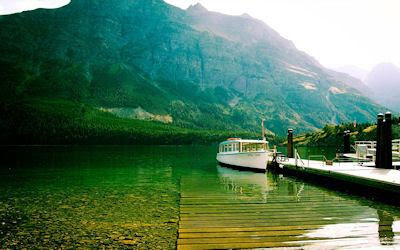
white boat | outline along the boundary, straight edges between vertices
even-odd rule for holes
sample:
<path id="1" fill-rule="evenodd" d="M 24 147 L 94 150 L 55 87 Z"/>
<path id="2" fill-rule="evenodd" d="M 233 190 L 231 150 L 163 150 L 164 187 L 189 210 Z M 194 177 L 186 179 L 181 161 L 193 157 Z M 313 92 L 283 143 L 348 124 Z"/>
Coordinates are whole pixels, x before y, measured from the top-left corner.
<path id="1" fill-rule="evenodd" d="M 264 140 L 250 140 L 238 138 L 231 138 L 219 144 L 219 152 L 217 155 L 217 159 L 221 166 L 226 165 L 230 167 L 237 168 L 243 168 L 255 171 L 260 171 L 265 172 L 270 152 L 269 151 L 269 145 L 268 141 Z"/>

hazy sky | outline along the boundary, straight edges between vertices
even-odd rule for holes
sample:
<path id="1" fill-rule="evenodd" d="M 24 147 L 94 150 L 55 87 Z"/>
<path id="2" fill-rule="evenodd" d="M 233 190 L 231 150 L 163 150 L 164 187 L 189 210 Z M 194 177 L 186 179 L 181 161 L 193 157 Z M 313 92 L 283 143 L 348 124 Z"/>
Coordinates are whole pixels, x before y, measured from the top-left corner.
<path id="1" fill-rule="evenodd" d="M 57 8 L 62 6 L 70 2 L 70 0 L 0 0 L 0 15 L 9 14 L 26 10 L 32 10 L 38 8 Z"/>
<path id="2" fill-rule="evenodd" d="M 293 41 L 297 47 L 314 57 L 324 65 L 333 68 L 346 65 L 353 65 L 363 68 L 368 69 L 381 62 L 392 62 L 400 66 L 400 0 L 167 0 L 165 1 L 185 9 L 191 4 L 200 3 L 210 10 L 235 15 L 247 13 L 254 17 L 262 20 L 286 38 Z M 0 0 L 0 15 L 40 7 L 54 8 L 66 4 L 70 0 Z"/>
<path id="3" fill-rule="evenodd" d="M 284 37 L 294 42 L 297 48 L 306 52 L 314 57 L 324 65 L 333 68 L 346 65 L 354 65 L 362 68 L 369 69 L 379 63 L 388 61 L 400 65 L 400 0 L 167 0 L 165 1 L 185 9 L 191 4 L 199 2 L 209 10 L 235 15 L 245 13 L 262 20 L 268 25 L 277 31 Z"/>

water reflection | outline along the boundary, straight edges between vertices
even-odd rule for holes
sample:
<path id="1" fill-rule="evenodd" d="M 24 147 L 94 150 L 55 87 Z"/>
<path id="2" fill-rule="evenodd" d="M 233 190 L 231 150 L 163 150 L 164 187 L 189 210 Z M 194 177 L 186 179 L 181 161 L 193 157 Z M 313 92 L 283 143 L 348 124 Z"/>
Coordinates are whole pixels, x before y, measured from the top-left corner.
<path id="1" fill-rule="evenodd" d="M 399 240 L 396 236 L 396 226 L 400 227 L 399 217 L 400 213 L 399 208 L 385 204 L 379 203 L 348 193 L 337 192 L 292 178 L 269 173 L 264 174 L 240 171 L 218 166 L 217 168 L 220 184 L 224 186 L 227 192 L 222 199 L 229 199 L 229 196 L 241 197 L 240 204 L 243 209 L 241 220 L 236 220 L 233 216 L 228 225 L 222 227 L 243 227 L 242 221 L 246 220 L 246 227 L 251 227 L 256 231 L 262 226 L 269 226 L 259 230 L 275 230 L 268 227 L 280 226 L 273 241 L 281 241 L 277 247 L 296 246 L 318 248 L 367 247 L 383 245 L 399 245 Z M 256 208 L 255 214 L 260 210 L 264 214 L 256 216 L 256 220 L 252 220 L 255 215 L 248 210 Z M 229 206 L 220 208 L 232 211 Z M 262 238 L 264 243 L 272 239 Z M 293 232 L 295 224 L 299 231 Z M 263 232 L 258 232 L 253 234 L 260 236 Z M 239 212 L 237 207 L 234 212 Z M 288 234 L 293 236 L 284 236 Z"/>
<path id="2" fill-rule="evenodd" d="M 378 228 L 379 238 L 382 245 L 391 244 L 394 242 L 394 238 L 393 225 L 394 219 L 390 212 L 382 210 L 377 210 L 377 212 L 379 220 L 378 224 L 379 226 Z"/>
<path id="3" fill-rule="evenodd" d="M 265 194 L 272 190 L 276 188 L 276 181 L 272 178 L 266 178 L 266 175 L 262 173 L 255 173 L 248 171 L 240 171 L 224 167 L 217 166 L 218 175 L 220 179 L 221 184 L 225 186 L 227 190 L 230 190 L 236 193 L 245 194 L 243 193 L 258 194 Z"/>
<path id="4" fill-rule="evenodd" d="M 63 245 L 67 248 L 152 248 L 174 249 L 177 237 L 179 217 L 179 243 L 197 248 L 219 249 L 224 248 L 298 247 L 302 248 L 375 247 L 385 245 L 398 248 L 400 231 L 400 208 L 348 194 L 333 191 L 293 178 L 288 178 L 281 175 L 244 172 L 215 166 L 215 147 L 44 147 L 3 148 L 0 152 L 0 237 L 0 245 L 4 248 L 58 248 Z"/>

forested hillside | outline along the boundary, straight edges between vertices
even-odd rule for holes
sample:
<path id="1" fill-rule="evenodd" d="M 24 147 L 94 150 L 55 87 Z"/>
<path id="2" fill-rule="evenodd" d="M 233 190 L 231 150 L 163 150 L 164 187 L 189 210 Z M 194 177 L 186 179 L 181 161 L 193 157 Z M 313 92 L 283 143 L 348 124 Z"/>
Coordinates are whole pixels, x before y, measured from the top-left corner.
<path id="1" fill-rule="evenodd" d="M 41 99 L 27 99 L 22 102 L 0 107 L 0 117 L 3 122 L 0 125 L 1 133 L 0 142 L 13 145 L 18 144 L 22 145 L 33 144 L 53 144 L 57 145 L 64 144 L 129 145 L 135 144 L 144 145 L 167 145 L 216 144 L 230 137 L 239 137 L 256 139 L 261 137 L 261 133 L 256 133 L 239 131 L 201 130 L 186 129 L 154 121 L 145 121 L 122 118 L 119 118 L 112 114 L 98 110 L 86 105 L 69 101 Z M 267 135 L 267 139 L 273 144 L 281 142 L 282 138 L 270 135 Z"/>

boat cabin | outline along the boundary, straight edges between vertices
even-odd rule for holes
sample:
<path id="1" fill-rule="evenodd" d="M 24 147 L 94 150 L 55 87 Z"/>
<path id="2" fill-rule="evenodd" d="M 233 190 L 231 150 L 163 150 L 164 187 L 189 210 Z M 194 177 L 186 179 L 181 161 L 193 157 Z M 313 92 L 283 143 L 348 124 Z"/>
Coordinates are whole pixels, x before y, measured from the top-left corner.
<path id="1" fill-rule="evenodd" d="M 263 152 L 268 150 L 269 149 L 269 145 L 268 141 L 254 140 L 246 140 L 236 139 L 237 138 L 223 142 L 219 145 L 219 152 L 222 153 L 229 153 L 248 152 Z"/>

